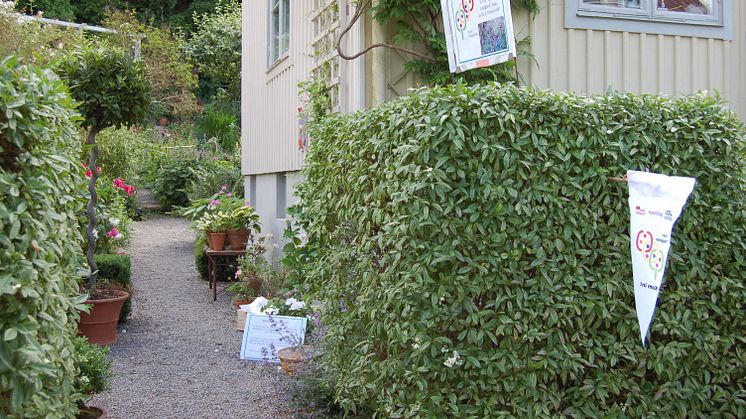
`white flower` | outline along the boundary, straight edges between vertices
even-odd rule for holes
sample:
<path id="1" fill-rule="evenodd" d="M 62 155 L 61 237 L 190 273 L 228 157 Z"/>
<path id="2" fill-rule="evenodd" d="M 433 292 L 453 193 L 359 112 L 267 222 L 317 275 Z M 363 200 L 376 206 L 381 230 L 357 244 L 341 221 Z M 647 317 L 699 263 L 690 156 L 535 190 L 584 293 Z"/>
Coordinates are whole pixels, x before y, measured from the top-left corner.
<path id="1" fill-rule="evenodd" d="M 453 351 L 453 353 L 452 357 L 449 357 L 445 362 L 444 360 L 444 365 L 450 368 L 454 366 L 455 365 L 461 365 L 462 361 L 461 362 L 460 356 L 457 351 Z"/>
<path id="2" fill-rule="evenodd" d="M 290 310 L 294 311 L 299 310 L 305 309 L 306 307 L 306 303 L 302 301 L 297 301 L 290 306 Z"/>
<path id="3" fill-rule="evenodd" d="M 420 348 L 420 344 L 421 342 L 419 337 L 415 337 L 414 339 L 414 343 L 412 344 L 412 348 L 415 349 L 415 350 Z"/>
<path id="4" fill-rule="evenodd" d="M 609 129 L 607 129 L 606 133 L 608 134 L 612 134 L 613 132 L 613 130 Z"/>
<path id="5" fill-rule="evenodd" d="M 113 218 L 109 220 L 109 224 L 110 223 L 112 227 L 115 227 L 119 225 L 120 221 L 120 220 L 116 218 Z"/>
<path id="6" fill-rule="evenodd" d="M 445 346 L 444 345 L 441 349 L 441 352 L 444 353 L 449 352 L 449 348 Z"/>
<path id="7" fill-rule="evenodd" d="M 285 301 L 285 305 L 287 306 L 291 306 L 299 301 L 292 297 L 290 298 L 289 298 Z"/>
<path id="8" fill-rule="evenodd" d="M 113 237 L 116 239 L 120 239 L 124 236 L 120 233 L 116 235 Z"/>

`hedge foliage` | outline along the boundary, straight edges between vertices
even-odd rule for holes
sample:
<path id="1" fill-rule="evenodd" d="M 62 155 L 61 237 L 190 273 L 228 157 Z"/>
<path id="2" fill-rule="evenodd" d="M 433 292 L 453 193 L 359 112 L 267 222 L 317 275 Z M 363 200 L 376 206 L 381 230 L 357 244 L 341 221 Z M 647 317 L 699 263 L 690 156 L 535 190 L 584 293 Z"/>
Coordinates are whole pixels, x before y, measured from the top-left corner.
<path id="1" fill-rule="evenodd" d="M 50 71 L 22 65 L 14 58 L 7 58 L 0 63 L 0 199 L 0 323 L 0 417 L 73 417 L 77 411 L 73 384 L 76 374 L 72 354 L 78 316 L 76 306 L 82 302 L 77 298 L 82 238 L 78 229 L 77 214 L 84 209 L 84 180 L 78 159 L 80 148 L 77 129 L 74 124 L 79 118 L 73 110 L 73 103 L 63 83 Z"/>
<path id="2" fill-rule="evenodd" d="M 131 257 L 128 255 L 114 254 L 96 254 L 95 261 L 99 270 L 99 278 L 121 285 L 125 288 L 130 289 L 132 285 L 131 274 Z M 120 312 L 119 323 L 125 323 L 131 311 L 131 296 L 123 305 Z M 130 290 L 130 295 L 133 293 Z"/>
<path id="3" fill-rule="evenodd" d="M 743 305 L 746 300 L 746 178 L 743 124 L 712 97 L 696 96 L 674 99 L 653 96 L 613 95 L 593 98 L 499 85 L 468 87 L 459 85 L 416 91 L 410 96 L 370 111 L 318 120 L 311 126 L 313 142 L 300 192 L 303 222 L 314 257 L 307 267 L 307 281 L 324 303 L 327 328 L 325 366 L 337 374 L 337 400 L 348 410 L 368 405 L 382 417 L 606 416 L 746 416 L 746 318 Z M 667 274 L 647 347 L 640 346 L 630 259 L 628 194 L 626 185 L 607 181 L 607 177 L 624 175 L 629 168 L 697 178 L 697 186 L 675 228 Z"/>

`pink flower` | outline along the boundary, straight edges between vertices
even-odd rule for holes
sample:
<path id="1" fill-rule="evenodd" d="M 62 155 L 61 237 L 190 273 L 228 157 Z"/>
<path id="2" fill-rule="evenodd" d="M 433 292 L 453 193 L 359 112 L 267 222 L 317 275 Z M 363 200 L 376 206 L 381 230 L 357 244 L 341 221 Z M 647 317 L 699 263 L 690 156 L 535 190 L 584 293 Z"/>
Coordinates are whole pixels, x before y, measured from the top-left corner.
<path id="1" fill-rule="evenodd" d="M 220 204 L 220 200 L 212 200 L 210 203 L 211 206 L 218 206 L 216 205 Z"/>
<path id="2" fill-rule="evenodd" d="M 135 187 L 131 185 L 123 185 L 122 189 L 127 193 L 129 197 L 133 196 L 135 189 Z"/>
<path id="3" fill-rule="evenodd" d="M 115 178 L 113 182 L 113 186 L 118 189 L 122 189 L 126 186 L 125 185 L 124 181 L 120 178 Z"/>
<path id="4" fill-rule="evenodd" d="M 222 185 L 221 187 L 221 191 L 223 191 L 227 190 L 227 185 Z"/>
<path id="5" fill-rule="evenodd" d="M 227 197 L 231 197 L 233 196 L 232 192 L 228 192 L 226 195 Z"/>
<path id="6" fill-rule="evenodd" d="M 109 238 L 121 238 L 121 234 L 117 228 L 113 228 L 108 232 L 107 231 L 106 236 Z"/>
<path id="7" fill-rule="evenodd" d="M 88 170 L 86 170 L 85 175 L 87 178 L 91 178 L 92 176 L 92 171 Z"/>

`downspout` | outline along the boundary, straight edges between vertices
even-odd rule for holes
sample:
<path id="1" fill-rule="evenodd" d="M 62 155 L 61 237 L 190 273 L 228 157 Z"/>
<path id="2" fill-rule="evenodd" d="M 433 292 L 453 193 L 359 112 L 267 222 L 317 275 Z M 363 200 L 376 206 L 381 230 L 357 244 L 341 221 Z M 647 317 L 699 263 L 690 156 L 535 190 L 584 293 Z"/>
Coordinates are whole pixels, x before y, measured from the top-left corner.
<path id="1" fill-rule="evenodd" d="M 371 104 L 373 108 L 380 105 L 385 102 L 386 88 L 385 54 L 386 52 L 384 48 L 374 48 L 371 52 Z M 386 43 L 385 29 L 381 23 L 375 19 L 371 18 L 371 40 L 372 44 L 381 44 Z M 380 0 L 373 0 L 373 7 L 379 6 Z"/>

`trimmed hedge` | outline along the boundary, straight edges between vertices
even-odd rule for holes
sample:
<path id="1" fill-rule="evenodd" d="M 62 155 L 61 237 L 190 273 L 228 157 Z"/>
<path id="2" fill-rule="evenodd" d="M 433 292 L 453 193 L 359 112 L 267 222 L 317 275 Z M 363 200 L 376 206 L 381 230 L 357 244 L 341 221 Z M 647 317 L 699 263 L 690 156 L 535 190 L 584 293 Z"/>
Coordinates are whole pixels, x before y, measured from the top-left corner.
<path id="1" fill-rule="evenodd" d="M 73 417 L 77 412 L 77 398 L 73 385 L 76 375 L 72 351 L 81 301 L 77 282 L 82 263 L 81 246 L 82 238 L 78 229 L 77 214 L 83 211 L 85 199 L 84 177 L 79 165 L 80 145 L 75 123 L 79 120 L 65 86 L 52 72 L 21 64 L 13 57 L 0 61 L 0 331 L 0 417 Z"/>
<path id="2" fill-rule="evenodd" d="M 312 145 L 300 191 L 303 224 L 315 254 L 306 269 L 308 283 L 324 303 L 324 320 L 328 326 L 324 365 L 337 376 L 337 400 L 348 410 L 367 406 L 383 417 L 614 416 L 746 416 L 746 318 L 743 305 L 746 300 L 746 178 L 743 124 L 713 97 L 697 96 L 673 99 L 654 96 L 612 95 L 594 98 L 498 85 L 476 87 L 454 86 L 415 91 L 411 96 L 367 112 L 324 118 L 311 124 Z M 647 347 L 641 347 L 635 311 L 630 255 L 627 185 L 607 181 L 607 177 L 624 175 L 629 168 L 697 178 L 697 186 L 675 228 L 666 278 Z"/>
<path id="3" fill-rule="evenodd" d="M 107 254 L 97 254 L 95 257 L 96 264 L 99 270 L 99 278 L 113 282 L 121 285 L 130 290 L 132 285 L 131 274 L 131 259 L 129 255 Z M 120 314 L 119 323 L 125 323 L 131 311 L 131 296 L 123 305 Z"/>

